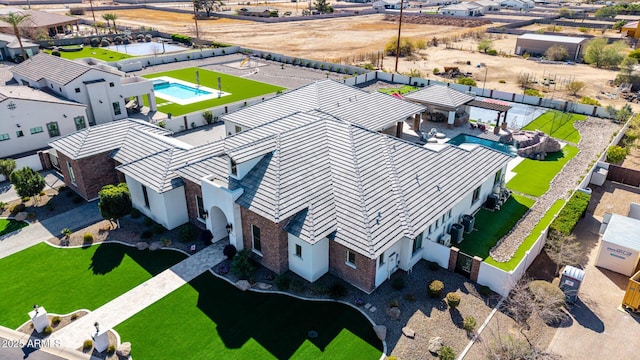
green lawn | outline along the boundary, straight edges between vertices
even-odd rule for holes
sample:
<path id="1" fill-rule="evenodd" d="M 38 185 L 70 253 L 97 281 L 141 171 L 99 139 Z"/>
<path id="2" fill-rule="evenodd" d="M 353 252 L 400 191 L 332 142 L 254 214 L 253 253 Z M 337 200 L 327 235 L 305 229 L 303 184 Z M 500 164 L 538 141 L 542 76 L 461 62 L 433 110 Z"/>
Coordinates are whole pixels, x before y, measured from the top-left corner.
<path id="1" fill-rule="evenodd" d="M 511 259 L 506 262 L 499 262 L 495 260 L 490 256 L 485 259 L 486 263 L 490 264 L 506 271 L 512 271 L 520 262 L 525 255 L 526 252 L 530 250 L 534 243 L 540 235 L 543 229 L 551 223 L 554 217 L 561 209 L 565 202 L 563 199 L 558 199 L 551 207 L 540 221 L 534 228 L 531 233 L 518 248 Z"/>
<path id="2" fill-rule="evenodd" d="M 28 223 L 21 221 L 17 221 L 10 219 L 0 219 L 0 236 L 11 233 L 28 225 Z"/>
<path id="3" fill-rule="evenodd" d="M 550 110 L 540 116 L 523 128 L 523 130 L 540 130 L 553 137 L 560 140 L 578 144 L 580 140 L 580 135 L 578 131 L 574 126 L 574 121 L 582 121 L 586 119 L 585 115 L 574 114 L 570 113 L 565 113 L 555 110 Z"/>
<path id="4" fill-rule="evenodd" d="M 133 57 L 133 56 L 126 54 L 109 50 L 104 48 L 86 46 L 80 51 L 72 52 L 68 52 L 60 51 L 61 57 L 67 59 L 72 59 L 85 58 L 90 57 L 109 62 L 117 61 Z M 49 54 L 52 52 L 48 50 L 43 51 Z"/>
<path id="5" fill-rule="evenodd" d="M 543 195 L 549 188 L 550 183 L 553 179 L 562 169 L 566 163 L 578 153 L 579 149 L 575 146 L 565 145 L 561 152 L 553 153 L 548 154 L 545 160 L 541 161 L 539 160 L 525 159 L 516 166 L 513 170 L 517 175 L 512 178 L 506 185 L 511 190 L 537 197 Z"/>
<path id="6" fill-rule="evenodd" d="M 212 358 L 221 359 L 380 359 L 382 346 L 373 331 L 371 323 L 359 312 L 343 304 L 330 302 L 311 302 L 277 294 L 263 294 L 240 291 L 233 286 L 209 273 L 205 273 L 116 327 L 123 341 L 129 341 L 134 344 L 132 356 L 141 359 L 182 359 L 187 353 L 189 358 L 198 359 Z M 307 338 L 308 330 L 316 330 L 320 336 L 314 339 Z"/>
<path id="7" fill-rule="evenodd" d="M 390 94 L 397 93 L 402 95 L 418 90 L 419 88 L 415 86 L 407 85 L 403 85 L 402 87 L 388 88 L 384 88 L 378 89 L 378 91 L 386 94 Z"/>
<path id="8" fill-rule="evenodd" d="M 167 268 L 185 258 L 185 255 L 172 251 L 140 251 L 135 248 L 116 244 L 106 244 L 74 249 L 58 249 L 42 243 L 0 260 L 0 288 L 2 292 L 0 298 L 0 325 L 16 328 L 28 320 L 27 313 L 35 303 L 43 306 L 50 312 L 62 314 L 84 308 L 93 310 L 122 294 Z"/>
<path id="9" fill-rule="evenodd" d="M 468 234 L 464 234 L 464 239 L 461 243 L 456 245 L 462 252 L 474 256 L 478 256 L 484 259 L 488 257 L 490 249 L 505 235 L 509 232 L 535 202 L 535 201 L 527 197 L 513 194 L 501 208 L 502 209 L 492 212 L 483 208 L 476 214 L 474 225 L 475 230 Z"/>
<path id="10" fill-rule="evenodd" d="M 217 106 L 240 101 L 276 92 L 286 88 L 220 73 L 199 68 L 191 67 L 176 70 L 145 75 L 143 76 L 147 78 L 154 78 L 162 76 L 166 76 L 196 84 L 196 77 L 195 72 L 198 71 L 201 85 L 215 89 L 219 88 L 217 78 L 221 78 L 222 91 L 230 93 L 231 95 L 221 97 L 209 100 L 202 101 L 187 105 L 172 104 L 157 96 L 158 110 L 165 113 L 170 113 L 173 115 L 181 115 Z"/>

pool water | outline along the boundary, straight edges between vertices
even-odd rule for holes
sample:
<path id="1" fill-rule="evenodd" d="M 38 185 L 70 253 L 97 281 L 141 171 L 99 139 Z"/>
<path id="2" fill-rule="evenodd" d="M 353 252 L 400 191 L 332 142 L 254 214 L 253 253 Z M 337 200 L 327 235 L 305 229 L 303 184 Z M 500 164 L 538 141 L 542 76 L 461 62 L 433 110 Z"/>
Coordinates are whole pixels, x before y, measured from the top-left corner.
<path id="1" fill-rule="evenodd" d="M 446 142 L 453 145 L 460 145 L 464 143 L 477 144 L 502 152 L 509 155 L 517 155 L 517 149 L 513 145 L 500 143 L 495 141 L 484 139 L 469 135 L 461 134 Z"/>
<path id="2" fill-rule="evenodd" d="M 154 90 L 157 96 L 163 98 L 163 94 L 164 95 L 182 100 L 186 100 L 195 97 L 205 95 L 211 95 L 211 92 L 189 86 L 187 85 L 159 80 L 161 81 L 155 80 L 153 82 Z"/>
<path id="3" fill-rule="evenodd" d="M 126 45 L 111 45 L 105 48 L 110 50 L 135 56 L 156 55 L 160 55 L 168 53 L 173 53 L 180 52 L 188 50 L 187 48 L 181 46 L 169 44 L 165 43 L 163 48 L 162 43 L 152 42 L 144 43 L 133 43 Z"/>

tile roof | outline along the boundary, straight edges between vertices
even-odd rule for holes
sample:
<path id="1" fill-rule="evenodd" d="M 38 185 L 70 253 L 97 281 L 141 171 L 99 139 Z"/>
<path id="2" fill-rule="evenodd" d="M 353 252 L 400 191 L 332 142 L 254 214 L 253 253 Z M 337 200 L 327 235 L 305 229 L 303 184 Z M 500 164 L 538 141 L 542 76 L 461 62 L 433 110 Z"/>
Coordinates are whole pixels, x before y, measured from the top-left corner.
<path id="1" fill-rule="evenodd" d="M 70 24 L 78 23 L 79 19 L 77 18 L 55 13 L 37 10 L 20 10 L 16 11 L 0 11 L 0 14 L 4 15 L 5 13 L 14 12 L 18 14 L 24 14 L 29 16 L 21 25 L 21 27 L 30 28 L 49 27 L 57 25 Z M 11 25 L 1 20 L 0 21 L 0 27 L 11 27 Z"/>
<path id="2" fill-rule="evenodd" d="M 92 70 L 100 71 L 114 75 L 115 73 L 111 72 L 77 61 L 69 60 L 43 53 L 39 53 L 15 66 L 11 69 L 12 73 L 36 81 L 46 79 L 60 84 L 65 85 Z"/>
<path id="3" fill-rule="evenodd" d="M 63 153 L 72 159 L 79 159 L 118 149 L 123 143 L 129 131 L 134 128 L 144 129 L 148 132 L 160 135 L 168 135 L 172 132 L 143 121 L 132 119 L 124 119 L 90 127 L 59 138 L 49 143 L 51 147 Z"/>
<path id="4" fill-rule="evenodd" d="M 86 105 L 63 99 L 52 95 L 43 91 L 26 86 L 16 85 L 12 85 L 4 86 L 0 85 L 0 102 L 1 102 L 7 99 L 15 99 L 30 100 L 40 102 L 56 103 L 77 106 L 86 107 Z"/>
<path id="5" fill-rule="evenodd" d="M 452 109 L 464 105 L 471 101 L 476 97 L 443 85 L 432 85 L 426 88 L 404 95 L 405 99 L 433 105 Z"/>

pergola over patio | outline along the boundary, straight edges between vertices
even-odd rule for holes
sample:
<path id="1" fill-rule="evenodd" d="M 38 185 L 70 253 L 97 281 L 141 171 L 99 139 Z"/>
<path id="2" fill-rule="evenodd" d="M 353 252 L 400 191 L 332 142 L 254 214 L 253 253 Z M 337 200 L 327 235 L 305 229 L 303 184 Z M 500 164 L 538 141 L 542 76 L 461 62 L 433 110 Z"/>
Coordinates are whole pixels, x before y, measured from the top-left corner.
<path id="1" fill-rule="evenodd" d="M 494 128 L 494 133 L 498 135 L 500 128 L 500 116 L 504 113 L 502 128 L 506 127 L 506 119 L 507 113 L 512 107 L 506 103 L 498 100 L 490 99 L 483 100 L 473 100 L 466 105 L 499 112 L 496 121 L 496 125 Z"/>
<path id="2" fill-rule="evenodd" d="M 71 17 L 65 15 L 36 10 L 23 10 L 1 9 L 0 14 L 5 15 L 11 12 L 27 15 L 29 16 L 24 22 L 20 24 L 21 31 L 26 32 L 26 37 L 33 38 L 40 32 L 42 31 L 46 32 L 49 36 L 54 37 L 58 34 L 65 34 L 66 27 L 69 26 L 71 30 L 75 25 L 76 31 L 80 31 L 78 26 L 79 18 Z M 12 34 L 14 33 L 13 26 L 0 20 L 0 32 Z"/>
<path id="3" fill-rule="evenodd" d="M 428 106 L 428 111 L 423 118 L 424 120 L 441 121 L 444 115 L 449 127 L 459 126 L 465 123 L 469 120 L 469 103 L 475 99 L 475 96 L 454 89 L 443 85 L 433 85 L 423 89 L 404 95 L 405 99 Z"/>

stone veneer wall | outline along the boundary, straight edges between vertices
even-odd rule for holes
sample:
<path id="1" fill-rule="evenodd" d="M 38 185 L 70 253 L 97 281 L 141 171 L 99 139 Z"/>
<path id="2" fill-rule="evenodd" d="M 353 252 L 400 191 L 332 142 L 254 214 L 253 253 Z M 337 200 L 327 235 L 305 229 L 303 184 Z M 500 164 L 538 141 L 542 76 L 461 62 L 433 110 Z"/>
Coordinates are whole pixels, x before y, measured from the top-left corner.
<path id="1" fill-rule="evenodd" d="M 376 259 L 372 259 L 355 252 L 355 268 L 346 264 L 346 254 L 347 248 L 333 241 L 329 241 L 329 272 L 343 279 L 353 285 L 368 293 L 372 292 L 375 288 L 376 263 Z"/>
<path id="2" fill-rule="evenodd" d="M 196 196 L 202 197 L 202 190 L 200 185 L 188 180 L 183 178 L 185 190 L 185 194 L 189 221 L 198 227 L 204 230 L 206 226 L 203 222 L 199 220 L 196 200 Z"/>
<path id="3" fill-rule="evenodd" d="M 244 247 L 246 249 L 253 249 L 251 225 L 254 225 L 260 228 L 261 246 L 261 250 L 262 256 L 255 255 L 254 258 L 264 266 L 278 274 L 281 274 L 288 270 L 288 237 L 287 233 L 283 228 L 288 223 L 288 219 L 279 223 L 275 223 L 247 209 L 241 207 L 242 228 Z"/>
<path id="4" fill-rule="evenodd" d="M 85 199 L 90 200 L 96 199 L 101 188 L 107 184 L 118 184 L 118 176 L 115 167 L 115 161 L 109 155 L 111 151 L 102 153 L 89 157 L 76 160 L 72 160 L 59 150 L 58 154 L 61 171 L 66 185 L 75 191 Z M 72 182 L 67 166 L 67 162 L 71 163 L 76 182 L 75 186 Z"/>

